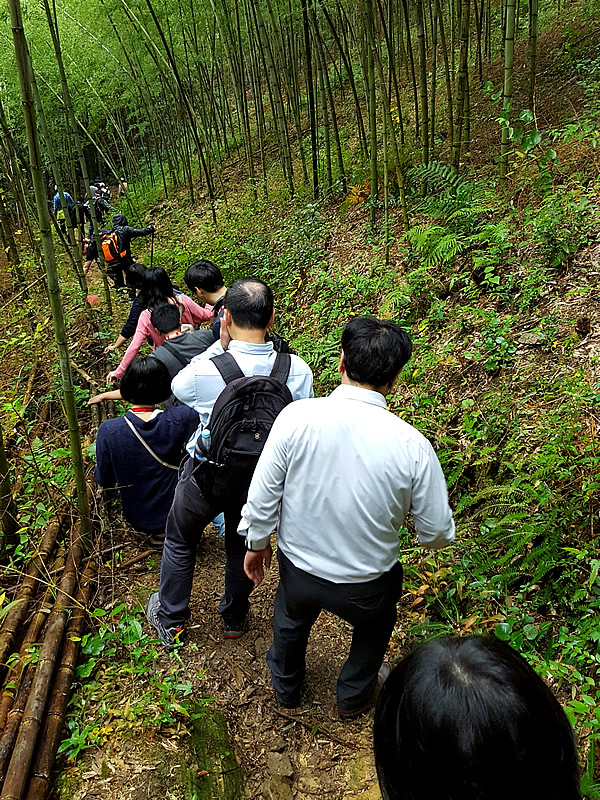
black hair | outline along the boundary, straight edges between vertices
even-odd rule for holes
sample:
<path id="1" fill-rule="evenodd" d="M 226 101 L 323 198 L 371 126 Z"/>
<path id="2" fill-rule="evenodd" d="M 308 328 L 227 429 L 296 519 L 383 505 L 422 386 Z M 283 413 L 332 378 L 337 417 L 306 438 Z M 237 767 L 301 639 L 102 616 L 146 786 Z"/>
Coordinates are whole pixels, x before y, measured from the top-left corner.
<path id="1" fill-rule="evenodd" d="M 167 302 L 169 298 L 174 297 L 174 288 L 168 275 L 162 267 L 154 267 L 146 270 L 143 276 L 140 294 L 140 297 L 143 308 L 153 308 L 159 304 Z"/>
<path id="2" fill-rule="evenodd" d="M 179 328 L 181 323 L 180 316 L 180 312 L 178 306 L 167 303 L 161 303 L 151 310 L 151 324 L 160 334 L 165 335 Z"/>
<path id="3" fill-rule="evenodd" d="M 171 394 L 171 378 L 165 365 L 155 357 L 136 357 L 127 368 L 121 379 L 120 392 L 123 399 L 132 404 L 143 404 L 154 405 L 168 399 Z"/>
<path id="4" fill-rule="evenodd" d="M 400 371 L 412 356 L 412 343 L 408 334 L 395 323 L 388 320 L 379 320 L 374 317 L 355 317 L 346 324 L 342 333 L 341 342 L 346 373 L 352 381 L 372 386 L 384 386 L 393 382 Z"/>
<path id="5" fill-rule="evenodd" d="M 144 276 L 146 272 L 145 265 L 135 262 L 126 267 L 125 272 L 125 280 L 128 287 L 136 289 L 140 289 L 142 285 Z"/>
<path id="6" fill-rule="evenodd" d="M 223 276 L 219 268 L 211 261 L 201 259 L 190 265 L 186 271 L 184 276 L 184 280 L 188 288 L 192 291 L 197 288 L 209 293 L 215 292 L 224 286 L 224 281 Z"/>
<path id="7" fill-rule="evenodd" d="M 237 279 L 228 289 L 225 295 L 224 306 L 231 314 L 233 321 L 240 329 L 266 329 L 272 317 L 274 304 L 272 291 L 264 282 L 256 278 Z"/>
<path id="8" fill-rule="evenodd" d="M 572 729 L 562 708 L 548 687 L 523 658 L 508 645 L 493 637 L 473 636 L 464 638 L 446 637 L 431 640 L 413 650 L 391 674 L 383 686 L 376 708 L 374 723 L 375 762 L 384 800 L 549 800 L 580 800 L 577 754 Z"/>

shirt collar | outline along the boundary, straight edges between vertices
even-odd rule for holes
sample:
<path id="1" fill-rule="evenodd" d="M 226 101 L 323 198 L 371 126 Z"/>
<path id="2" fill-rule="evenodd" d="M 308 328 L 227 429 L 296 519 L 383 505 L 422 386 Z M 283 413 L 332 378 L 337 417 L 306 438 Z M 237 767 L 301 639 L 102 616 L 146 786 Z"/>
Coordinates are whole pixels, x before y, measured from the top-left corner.
<path id="1" fill-rule="evenodd" d="M 235 352 L 260 355 L 270 354 L 273 350 L 273 346 L 272 342 L 260 343 L 262 344 L 245 342 L 240 340 L 232 340 L 229 344 L 228 349 Z"/>
<path id="2" fill-rule="evenodd" d="M 357 386 L 346 384 L 340 384 L 332 393 L 330 397 L 336 397 L 340 399 L 344 399 L 355 400 L 378 406 L 387 409 L 387 403 L 385 397 L 377 391 L 371 390 Z"/>

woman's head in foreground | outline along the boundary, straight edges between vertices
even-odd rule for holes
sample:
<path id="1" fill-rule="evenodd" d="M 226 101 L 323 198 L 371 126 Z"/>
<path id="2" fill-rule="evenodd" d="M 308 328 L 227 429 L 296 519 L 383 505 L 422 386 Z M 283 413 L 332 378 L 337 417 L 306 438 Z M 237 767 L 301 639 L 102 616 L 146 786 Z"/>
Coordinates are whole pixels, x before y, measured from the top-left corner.
<path id="1" fill-rule="evenodd" d="M 472 636 L 464 638 L 442 637 L 419 646 L 404 659 L 385 682 L 376 709 L 374 724 L 375 758 L 380 785 L 385 800 L 579 800 L 578 763 L 573 734 L 568 719 L 552 692 L 522 657 L 506 644 L 493 637 Z"/>

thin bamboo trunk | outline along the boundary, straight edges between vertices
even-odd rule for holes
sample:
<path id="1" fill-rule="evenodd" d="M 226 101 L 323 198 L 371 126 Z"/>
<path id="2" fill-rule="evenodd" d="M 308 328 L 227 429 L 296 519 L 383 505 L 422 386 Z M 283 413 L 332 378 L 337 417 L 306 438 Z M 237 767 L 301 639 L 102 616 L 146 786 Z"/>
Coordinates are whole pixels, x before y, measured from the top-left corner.
<path id="1" fill-rule="evenodd" d="M 303 27 L 306 80 L 306 87 L 308 99 L 308 105 L 310 125 L 311 147 L 311 158 L 313 199 L 319 198 L 319 181 L 318 162 L 317 139 L 317 124 L 313 84 L 312 63 L 312 57 L 309 21 L 307 6 L 307 0 L 301 0 Z"/>
<path id="2" fill-rule="evenodd" d="M 9 0 L 12 28 L 18 67 L 33 182 L 41 237 L 54 330 L 59 358 L 65 415 L 68 423 L 72 465 L 77 489 L 77 503 L 84 536 L 88 537 L 90 530 L 90 515 L 81 444 L 80 430 L 74 393 L 69 354 L 69 346 L 51 232 L 41 161 L 41 156 L 32 91 L 32 72 L 21 17 L 20 0 Z"/>
<path id="3" fill-rule="evenodd" d="M 538 0 L 530 0 L 529 5 L 530 20 L 529 25 L 529 55 L 530 59 L 529 70 L 529 108 L 534 112 L 535 100 L 536 72 L 537 66 L 537 40 L 538 18 Z"/>
<path id="4" fill-rule="evenodd" d="M 513 87 L 514 36 L 515 32 L 515 16 L 516 0 L 507 0 L 506 13 L 506 27 L 504 43 L 505 52 L 504 63 L 503 112 L 509 116 L 511 110 Z M 502 127 L 501 140 L 500 179 L 505 182 L 507 178 L 508 168 L 508 156 L 511 146 L 508 119 Z"/>
<path id="5" fill-rule="evenodd" d="M 365 40 L 366 52 L 368 99 L 368 108 L 370 139 L 370 194 L 369 201 L 370 223 L 371 227 L 375 227 L 376 215 L 376 207 L 378 195 L 377 134 L 376 88 L 375 83 L 374 53 L 375 47 L 373 8 L 373 0 L 364 0 L 366 42 Z"/>
<path id="6" fill-rule="evenodd" d="M 415 4 L 417 17 L 417 29 L 419 60 L 420 112 L 420 134 L 422 154 L 422 160 L 425 165 L 429 163 L 429 116 L 427 82 L 427 63 L 425 33 L 425 26 L 423 10 L 423 0 L 416 0 Z"/>
<path id="7" fill-rule="evenodd" d="M 470 11 L 470 0 L 462 0 L 460 45 L 459 68 L 455 95 L 456 107 L 452 153 L 452 163 L 458 173 L 460 165 L 464 120 L 465 100 L 465 94 L 468 90 L 467 76 L 468 62 L 469 29 Z"/>

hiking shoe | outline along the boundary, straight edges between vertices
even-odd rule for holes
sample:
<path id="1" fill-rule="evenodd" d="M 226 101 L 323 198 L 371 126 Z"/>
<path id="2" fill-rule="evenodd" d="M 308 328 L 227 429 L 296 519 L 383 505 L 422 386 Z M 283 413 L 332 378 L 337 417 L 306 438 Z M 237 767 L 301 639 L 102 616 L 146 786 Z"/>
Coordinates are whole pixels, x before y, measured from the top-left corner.
<path id="1" fill-rule="evenodd" d="M 383 685 L 385 681 L 391 672 L 391 668 L 388 662 L 384 661 L 379 670 L 376 685 L 368 698 L 364 702 L 357 706 L 350 709 L 340 709 L 338 706 L 338 714 L 340 721 L 345 722 L 351 721 L 368 712 L 374 706 Z"/>
<path id="2" fill-rule="evenodd" d="M 275 691 L 276 701 L 278 706 L 285 709 L 292 709 L 298 707 L 300 704 L 300 694 L 295 698 L 291 698 L 286 697 Z"/>
<path id="3" fill-rule="evenodd" d="M 160 607 L 159 593 L 155 592 L 150 595 L 148 600 L 145 612 L 147 620 L 156 633 L 157 637 L 167 650 L 173 650 L 177 644 L 181 642 L 182 627 L 175 627 L 165 628 L 158 617 L 158 611 Z"/>
<path id="4" fill-rule="evenodd" d="M 245 633 L 248 628 L 249 620 L 249 612 L 244 619 L 239 623 L 227 621 L 223 620 L 224 628 L 224 637 L 227 639 L 236 639 L 241 637 Z"/>

